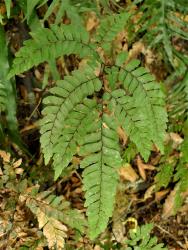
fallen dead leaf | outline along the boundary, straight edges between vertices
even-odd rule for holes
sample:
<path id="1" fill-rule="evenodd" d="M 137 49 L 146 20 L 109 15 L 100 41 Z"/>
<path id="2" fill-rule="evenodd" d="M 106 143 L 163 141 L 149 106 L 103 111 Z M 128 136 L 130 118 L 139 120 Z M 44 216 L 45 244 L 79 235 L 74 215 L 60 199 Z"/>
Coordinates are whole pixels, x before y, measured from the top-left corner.
<path id="1" fill-rule="evenodd" d="M 155 190 L 156 186 L 154 185 L 153 185 L 149 187 L 146 191 L 144 195 L 144 201 L 152 197 L 153 194 Z"/>
<path id="2" fill-rule="evenodd" d="M 139 178 L 137 174 L 130 164 L 125 164 L 124 166 L 119 169 L 119 171 L 120 177 L 124 180 L 131 181 L 129 182 L 134 182 Z"/>
<path id="3" fill-rule="evenodd" d="M 123 146 L 125 146 L 127 142 L 128 138 L 128 137 L 124 130 L 122 129 L 124 128 L 118 127 L 117 131 L 120 139 L 122 142 Z"/>
<path id="4" fill-rule="evenodd" d="M 97 17 L 95 12 L 89 12 L 89 17 L 86 24 L 86 30 L 89 32 L 96 28 L 98 26 L 99 22 L 98 18 Z"/>
<path id="5" fill-rule="evenodd" d="M 169 135 L 170 135 L 170 139 L 171 139 L 173 143 L 172 147 L 175 149 L 183 142 L 183 139 L 179 134 L 171 132 Z"/>
<path id="6" fill-rule="evenodd" d="M 174 190 L 171 191 L 169 195 L 165 201 L 163 208 L 162 217 L 166 219 L 167 218 L 173 215 L 174 213 L 174 209 L 175 197 L 178 187 L 177 185 L 174 189 Z"/>
<path id="7" fill-rule="evenodd" d="M 171 189 L 164 189 L 166 190 L 159 191 L 155 193 L 155 200 L 158 201 L 159 201 L 165 197 L 167 193 L 168 194 L 170 190 Z"/>
<path id="8" fill-rule="evenodd" d="M 128 61 L 129 61 L 133 59 L 137 58 L 140 53 L 144 53 L 145 49 L 145 47 L 143 43 L 139 41 L 139 42 L 134 43 L 131 50 L 129 52 L 129 56 Z"/>
<path id="9" fill-rule="evenodd" d="M 2 150 L 0 150 L 0 156 L 3 160 L 3 161 L 8 163 L 9 161 L 10 163 L 10 154 Z"/>
<path id="10" fill-rule="evenodd" d="M 151 171 L 155 170 L 155 167 L 153 165 L 149 164 L 147 164 L 143 163 L 140 157 L 141 156 L 138 156 L 136 161 L 137 163 L 137 165 L 139 173 L 143 180 L 146 180 L 147 179 L 145 170 L 151 170 Z"/>
<path id="11" fill-rule="evenodd" d="M 20 157 L 20 159 L 14 162 L 13 165 L 14 168 L 18 168 L 21 164 L 22 163 L 22 159 Z"/>

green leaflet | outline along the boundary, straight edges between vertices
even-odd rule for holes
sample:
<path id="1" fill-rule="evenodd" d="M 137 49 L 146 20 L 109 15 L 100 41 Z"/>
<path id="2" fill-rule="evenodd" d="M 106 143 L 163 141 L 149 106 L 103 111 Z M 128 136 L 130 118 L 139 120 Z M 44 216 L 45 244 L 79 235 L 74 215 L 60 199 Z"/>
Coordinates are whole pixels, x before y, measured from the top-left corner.
<path id="1" fill-rule="evenodd" d="M 5 0 L 5 4 L 7 12 L 7 17 L 10 18 L 11 4 L 11 0 Z"/>
<path id="2" fill-rule="evenodd" d="M 117 184 L 118 180 L 117 168 L 121 166 L 121 159 L 119 151 L 118 138 L 116 130 L 117 126 L 115 124 L 112 117 L 110 117 L 104 114 L 97 119 L 93 119 L 92 125 L 87 127 L 87 122 L 83 128 L 85 131 L 85 135 L 81 141 L 81 148 L 79 152 L 80 156 L 85 156 L 84 160 L 81 163 L 81 167 L 84 168 L 83 176 L 84 178 L 83 180 L 86 200 L 85 205 L 87 208 L 87 214 L 89 222 L 89 227 L 90 237 L 93 239 L 97 237 L 106 227 L 108 222 L 109 217 L 112 216 L 114 199 L 115 199 L 116 189 Z"/>
<path id="3" fill-rule="evenodd" d="M 35 33 L 34 32 L 30 33 L 33 39 L 28 40 L 24 42 L 24 46 L 16 53 L 16 57 L 13 63 L 13 66 L 10 72 L 8 77 L 21 73 L 43 62 L 58 58 L 60 56 L 64 55 L 77 54 L 81 57 L 94 57 L 98 59 L 98 55 L 95 51 L 95 46 L 89 42 L 89 35 L 85 29 L 81 26 L 78 27 L 74 25 L 70 24 L 71 25 L 62 25 L 60 26 L 52 25 L 50 29 L 44 28 L 37 29 Z"/>

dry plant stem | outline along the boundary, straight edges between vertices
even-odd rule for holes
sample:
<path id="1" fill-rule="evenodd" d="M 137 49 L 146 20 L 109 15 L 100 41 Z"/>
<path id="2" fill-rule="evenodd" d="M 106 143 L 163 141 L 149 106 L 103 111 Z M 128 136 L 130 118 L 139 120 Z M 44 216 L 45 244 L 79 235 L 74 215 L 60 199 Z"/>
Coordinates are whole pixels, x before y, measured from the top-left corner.
<path id="1" fill-rule="evenodd" d="M 179 241 L 178 240 L 175 236 L 160 226 L 156 224 L 154 224 L 155 226 L 156 227 L 161 231 L 167 235 L 177 243 L 177 245 L 178 245 L 183 249 L 188 249 Z"/>

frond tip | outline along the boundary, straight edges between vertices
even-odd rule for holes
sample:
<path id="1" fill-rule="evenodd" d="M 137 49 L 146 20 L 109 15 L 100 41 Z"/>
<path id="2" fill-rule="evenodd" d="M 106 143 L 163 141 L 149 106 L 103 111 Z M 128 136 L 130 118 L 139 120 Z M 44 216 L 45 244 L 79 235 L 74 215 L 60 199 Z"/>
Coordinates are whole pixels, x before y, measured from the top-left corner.
<path id="1" fill-rule="evenodd" d="M 79 153 L 81 156 L 85 156 L 84 160 L 81 163 L 81 167 L 85 169 L 83 173 L 84 181 L 83 179 L 86 200 L 85 205 L 87 208 L 87 214 L 89 222 L 89 228 L 90 236 L 92 239 L 97 237 L 106 227 L 110 216 L 112 216 L 114 199 L 116 192 L 116 188 L 118 180 L 117 168 L 121 166 L 121 158 L 119 153 L 119 149 L 118 138 L 116 131 L 116 127 L 113 121 L 113 119 L 105 114 L 104 113 L 101 117 L 97 116 L 93 120 L 90 126 L 85 124 L 83 137 L 80 142 L 82 146 Z"/>

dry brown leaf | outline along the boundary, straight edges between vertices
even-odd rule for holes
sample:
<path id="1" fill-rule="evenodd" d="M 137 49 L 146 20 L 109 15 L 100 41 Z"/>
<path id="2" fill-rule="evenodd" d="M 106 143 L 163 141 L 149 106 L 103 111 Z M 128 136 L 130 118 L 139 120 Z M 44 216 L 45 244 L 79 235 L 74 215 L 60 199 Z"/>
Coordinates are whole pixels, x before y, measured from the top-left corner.
<path id="1" fill-rule="evenodd" d="M 134 43 L 131 50 L 129 52 L 129 57 L 128 59 L 129 61 L 133 59 L 137 58 L 140 53 L 144 53 L 145 49 L 145 47 L 143 43 L 139 41 L 139 42 Z"/>
<path id="2" fill-rule="evenodd" d="M 5 162 L 9 163 L 10 161 L 10 156 L 11 158 L 10 154 L 2 150 L 0 150 L 0 156 L 3 160 Z"/>
<path id="3" fill-rule="evenodd" d="M 166 219 L 167 218 L 173 215 L 174 214 L 174 210 L 175 196 L 178 188 L 178 184 L 174 189 L 175 190 L 172 190 L 165 201 L 163 208 L 162 217 Z"/>
<path id="4" fill-rule="evenodd" d="M 171 132 L 170 134 L 169 132 L 170 138 L 171 139 L 173 143 L 172 147 L 175 149 L 183 142 L 182 136 L 181 138 L 180 135 L 176 133 Z"/>
<path id="5" fill-rule="evenodd" d="M 119 172 L 120 176 L 123 180 L 127 180 L 131 182 L 135 182 L 138 178 L 138 175 L 137 174 L 130 164 L 125 164 L 124 166 L 119 169 Z"/>
<path id="6" fill-rule="evenodd" d="M 96 28 L 98 26 L 99 22 L 98 18 L 97 17 L 95 12 L 89 12 L 89 17 L 86 24 L 86 30 L 89 32 Z"/>
<path id="7" fill-rule="evenodd" d="M 37 213 L 37 217 L 40 229 L 43 229 L 43 233 L 47 240 L 49 249 L 53 249 L 55 247 L 59 250 L 64 248 L 65 243 L 65 239 L 67 236 L 65 232 L 67 231 L 67 227 L 64 225 L 59 221 L 53 218 L 49 218 L 44 212 L 39 209 L 41 208 L 39 208 Z"/>
<path id="8" fill-rule="evenodd" d="M 124 128 L 118 127 L 117 131 L 120 139 L 122 142 L 123 146 L 125 146 L 127 142 L 128 138 L 128 137 L 124 130 L 122 129 Z"/>
<path id="9" fill-rule="evenodd" d="M 166 190 L 159 191 L 155 193 L 155 200 L 158 201 L 159 201 L 165 197 L 167 193 L 168 194 L 170 190 L 171 189 L 164 189 Z"/>
<path id="10" fill-rule="evenodd" d="M 18 168 L 21 164 L 22 163 L 22 159 L 20 157 L 20 159 L 14 162 L 13 165 L 14 168 Z"/>
<path id="11" fill-rule="evenodd" d="M 141 158 L 138 156 L 137 159 L 137 165 L 140 176 L 144 179 L 142 180 L 146 180 L 147 179 L 145 170 L 155 170 L 155 167 L 154 166 L 150 164 L 146 164 L 142 162 Z"/>
<path id="12" fill-rule="evenodd" d="M 154 185 L 153 185 L 149 187 L 146 191 L 144 195 L 144 201 L 152 197 L 153 194 L 155 190 L 156 186 Z"/>
<path id="13" fill-rule="evenodd" d="M 61 250 L 64 249 L 65 241 L 65 239 L 67 236 L 65 232 L 67 231 L 67 228 L 60 222 L 59 221 L 52 218 L 50 218 L 49 222 L 44 226 L 43 231 L 44 236 L 47 238 L 48 244 L 49 249 L 54 249 L 55 246 L 57 250 Z"/>
<path id="14" fill-rule="evenodd" d="M 0 166 L 0 176 L 4 175 L 3 174 L 3 172 Z"/>

